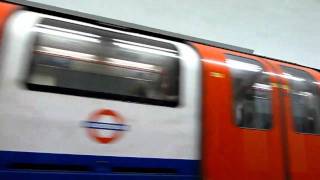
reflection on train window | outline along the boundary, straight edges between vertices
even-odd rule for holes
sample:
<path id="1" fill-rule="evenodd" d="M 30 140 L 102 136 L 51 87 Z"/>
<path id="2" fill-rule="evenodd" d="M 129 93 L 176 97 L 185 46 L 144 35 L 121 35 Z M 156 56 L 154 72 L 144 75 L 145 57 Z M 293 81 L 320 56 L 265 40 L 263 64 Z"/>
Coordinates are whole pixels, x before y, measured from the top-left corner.
<path id="1" fill-rule="evenodd" d="M 227 65 L 230 69 L 232 77 L 233 101 L 234 117 L 235 123 L 240 127 L 260 129 L 270 129 L 272 125 L 271 98 L 272 88 L 269 82 L 269 76 L 265 73 L 263 73 L 263 69 L 262 65 L 258 62 L 253 60 L 241 57 L 232 55 L 227 55 L 227 59 L 226 61 Z"/>
<path id="2" fill-rule="evenodd" d="M 291 100 L 291 110 L 293 114 L 294 124 L 295 128 L 297 132 L 309 133 L 313 133 L 320 134 L 320 118 L 319 120 L 320 114 L 319 110 L 320 105 L 319 100 L 319 90 L 318 86 L 313 77 L 304 71 L 289 67 L 285 66 L 281 66 L 284 73 L 284 76 L 289 82 L 290 89 L 289 89 Z"/>
<path id="3" fill-rule="evenodd" d="M 44 19 L 41 23 L 37 24 L 33 29 L 37 34 L 37 39 L 34 46 L 34 52 L 30 69 L 26 82 L 28 88 L 34 90 L 68 94 L 75 95 L 136 102 L 174 107 L 178 105 L 179 97 L 179 55 L 175 46 L 171 44 L 156 40 L 150 39 L 131 33 L 125 33 L 121 31 L 111 29 L 85 26 L 51 19 Z"/>

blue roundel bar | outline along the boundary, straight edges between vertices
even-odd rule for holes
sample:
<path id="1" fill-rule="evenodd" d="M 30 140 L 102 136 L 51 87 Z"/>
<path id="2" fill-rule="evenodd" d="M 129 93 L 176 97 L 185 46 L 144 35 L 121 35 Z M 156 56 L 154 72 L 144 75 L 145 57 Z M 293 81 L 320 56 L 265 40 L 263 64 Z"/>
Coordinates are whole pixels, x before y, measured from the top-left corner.
<path id="1" fill-rule="evenodd" d="M 89 121 L 85 121 L 82 123 L 82 127 L 96 129 L 110 130 L 119 131 L 127 131 L 129 129 L 128 125 L 116 123 L 111 123 L 97 122 Z"/>

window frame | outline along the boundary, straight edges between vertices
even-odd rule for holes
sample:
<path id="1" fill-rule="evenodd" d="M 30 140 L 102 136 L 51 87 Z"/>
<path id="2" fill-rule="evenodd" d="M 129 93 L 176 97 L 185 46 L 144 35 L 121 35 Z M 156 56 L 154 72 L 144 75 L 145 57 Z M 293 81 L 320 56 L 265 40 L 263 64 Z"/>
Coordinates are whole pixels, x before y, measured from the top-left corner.
<path id="1" fill-rule="evenodd" d="M 273 111 L 273 88 L 271 84 L 272 83 L 272 79 L 271 76 L 268 76 L 268 83 L 269 83 L 271 87 L 270 94 L 270 117 L 270 126 L 269 128 L 265 128 L 251 127 L 239 126 L 236 122 L 236 114 L 235 105 L 234 88 L 233 82 L 234 78 L 233 78 L 231 70 L 232 68 L 227 66 L 228 70 L 230 74 L 230 81 L 231 91 L 232 99 L 231 97 L 232 111 L 232 124 L 234 124 L 237 128 L 249 130 L 266 131 L 271 131 L 274 127 L 274 120 L 272 115 Z M 228 56 L 232 56 L 238 58 L 256 62 L 261 67 L 262 71 L 265 71 L 265 65 L 259 61 L 253 58 L 244 57 L 240 55 L 237 55 L 229 53 L 226 53 L 224 54 L 225 58 L 225 62 L 227 65 L 227 59 L 229 59 Z M 236 61 L 241 61 L 236 59 Z"/>
<path id="2" fill-rule="evenodd" d="M 144 97 L 126 95 L 107 92 L 103 92 L 87 90 L 77 89 L 73 88 L 63 87 L 36 84 L 29 82 L 30 77 L 34 69 L 35 62 L 34 57 L 35 52 L 32 49 L 32 54 L 28 60 L 29 64 L 23 80 L 23 83 L 28 90 L 51 93 L 68 95 L 84 97 L 103 99 L 113 100 L 126 102 L 143 104 L 160 106 L 173 107 L 178 107 L 180 103 L 181 95 L 180 85 L 181 81 L 181 70 L 182 66 L 181 65 L 180 58 L 176 58 L 177 62 L 176 68 L 178 69 L 177 73 L 179 77 L 176 77 L 175 86 L 177 89 L 177 95 L 176 93 L 177 99 L 175 100 L 171 100 L 159 99 Z M 39 31 L 35 36 L 35 40 L 33 44 L 33 48 L 34 47 L 38 46 L 39 38 Z M 166 41 L 166 44 L 176 47 L 172 44 Z M 164 41 L 160 43 L 165 44 Z M 136 61 L 131 61 L 134 62 Z"/>
<path id="3" fill-rule="evenodd" d="M 294 115 L 293 104 L 291 92 L 292 86 L 289 79 L 285 78 L 286 84 L 288 86 L 289 92 L 287 90 L 287 95 L 288 101 L 285 101 L 288 103 L 289 107 L 289 113 L 291 118 L 290 119 L 292 123 L 292 125 L 291 127 L 294 133 L 306 135 L 316 136 L 320 136 L 320 131 L 319 133 L 307 132 L 302 132 L 297 130 L 296 123 L 296 119 Z M 293 70 L 299 71 L 304 73 L 314 80 L 315 82 L 317 81 L 313 74 L 309 72 L 303 68 L 303 69 L 299 67 L 293 66 L 289 64 L 279 64 L 279 66 L 281 70 L 282 73 L 285 73 L 284 68 L 295 69 Z M 318 85 L 314 85 L 316 86 L 316 89 L 315 89 L 318 96 L 320 96 L 320 88 Z M 318 116 L 320 124 L 320 115 L 319 118 Z M 318 97 L 319 99 L 320 101 L 320 97 Z"/>

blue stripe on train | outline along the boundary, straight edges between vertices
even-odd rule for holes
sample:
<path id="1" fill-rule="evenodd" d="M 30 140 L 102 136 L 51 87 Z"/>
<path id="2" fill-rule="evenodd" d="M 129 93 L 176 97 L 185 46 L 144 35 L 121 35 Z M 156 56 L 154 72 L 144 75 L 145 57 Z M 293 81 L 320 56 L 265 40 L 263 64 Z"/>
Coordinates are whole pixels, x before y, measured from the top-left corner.
<path id="1" fill-rule="evenodd" d="M 164 159 L 152 158 L 120 157 L 103 156 L 81 155 L 60 154 L 28 152 L 0 151 L 0 179 L 75 179 L 79 180 L 86 179 L 143 179 L 199 179 L 199 160 Z"/>

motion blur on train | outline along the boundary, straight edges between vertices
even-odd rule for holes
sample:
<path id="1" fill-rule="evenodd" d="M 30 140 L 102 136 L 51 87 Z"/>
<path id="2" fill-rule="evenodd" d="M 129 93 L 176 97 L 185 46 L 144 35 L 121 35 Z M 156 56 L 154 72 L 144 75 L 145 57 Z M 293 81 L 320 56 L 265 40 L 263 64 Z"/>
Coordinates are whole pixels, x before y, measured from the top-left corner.
<path id="1" fill-rule="evenodd" d="M 65 17 L 44 11 L 38 12 L 24 6 L 1 2 L 0 7 L 0 153 L 0 179 L 173 179 L 255 179 L 290 179 L 295 180 L 320 179 L 320 104 L 319 94 L 320 76 L 319 71 L 303 66 L 235 50 L 182 39 L 167 38 L 107 24 L 90 22 L 80 18 Z"/>

